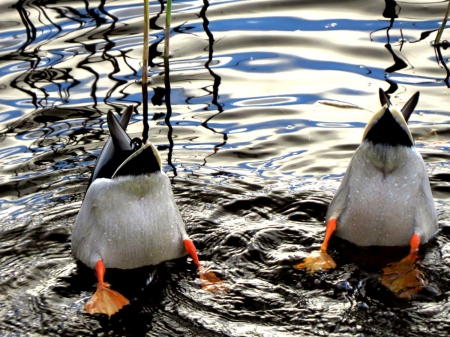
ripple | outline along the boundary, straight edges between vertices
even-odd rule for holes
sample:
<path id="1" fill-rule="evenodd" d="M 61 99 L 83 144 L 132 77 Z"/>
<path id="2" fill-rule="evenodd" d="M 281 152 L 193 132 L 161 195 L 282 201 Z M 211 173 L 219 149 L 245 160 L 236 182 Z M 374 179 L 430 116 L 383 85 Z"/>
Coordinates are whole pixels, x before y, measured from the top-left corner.
<path id="1" fill-rule="evenodd" d="M 410 127 L 418 148 L 426 162 L 441 224 L 450 222 L 448 157 L 449 143 L 446 73 L 435 61 L 434 49 L 429 44 L 446 8 L 446 2 L 399 2 L 391 29 L 389 16 L 380 5 L 362 1 L 320 3 L 283 0 L 271 3 L 264 0 L 178 1 L 173 4 L 169 73 L 171 91 L 167 91 L 162 57 L 165 15 L 159 2 L 151 1 L 149 108 L 149 139 L 158 147 L 189 233 L 197 246 L 202 263 L 225 281 L 230 291 L 214 295 L 201 290 L 195 265 L 186 257 L 157 266 L 128 271 L 107 270 L 107 280 L 133 302 L 111 318 L 84 314 L 84 305 L 95 288 L 95 272 L 72 259 L 70 244 L 72 225 L 83 199 L 92 166 L 107 138 L 106 114 L 110 109 L 117 114 L 130 103 L 136 106 L 128 131 L 134 137 L 142 136 L 142 94 L 139 82 L 142 71 L 142 0 L 104 2 L 106 3 L 47 1 L 0 5 L 6 19 L 0 25 L 0 145 L 0 271 L 0 333 L 57 336 L 135 335 L 238 336 L 355 335 L 445 335 L 449 328 L 449 232 L 445 225 L 437 238 L 421 251 L 421 267 L 430 283 L 417 300 L 402 303 L 379 284 L 377 264 L 384 262 L 380 252 L 358 251 L 335 240 L 330 245 L 340 265 L 335 270 L 311 275 L 292 267 L 322 243 L 326 211 L 373 111 L 379 110 L 378 87 L 388 90 L 392 102 L 402 106 L 414 91 L 421 91 L 418 113 L 411 117 Z M 434 128 L 437 133 L 422 140 Z"/>
<path id="2" fill-rule="evenodd" d="M 276 105 L 288 103 L 293 103 L 297 101 L 297 98 L 293 97 L 266 97 L 264 98 L 258 98 L 247 100 L 235 102 L 234 105 L 239 106 L 259 106 Z"/>

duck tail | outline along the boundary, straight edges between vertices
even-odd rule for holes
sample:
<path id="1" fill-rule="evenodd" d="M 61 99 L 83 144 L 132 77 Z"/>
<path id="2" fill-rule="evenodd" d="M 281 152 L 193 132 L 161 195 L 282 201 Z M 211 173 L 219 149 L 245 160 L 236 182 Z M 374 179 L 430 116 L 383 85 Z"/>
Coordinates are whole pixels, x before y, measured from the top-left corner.
<path id="1" fill-rule="evenodd" d="M 112 315 L 116 313 L 124 306 L 130 304 L 129 300 L 116 291 L 109 289 L 109 284 L 105 283 L 98 283 L 96 291 L 88 302 L 85 307 L 86 312 L 91 314 L 100 313 L 106 314 L 110 317 Z"/>

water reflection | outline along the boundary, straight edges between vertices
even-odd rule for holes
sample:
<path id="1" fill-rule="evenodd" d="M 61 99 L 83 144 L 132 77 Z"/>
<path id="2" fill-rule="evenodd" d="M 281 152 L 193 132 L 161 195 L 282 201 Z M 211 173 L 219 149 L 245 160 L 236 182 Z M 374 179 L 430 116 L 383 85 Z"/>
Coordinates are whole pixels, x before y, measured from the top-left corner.
<path id="1" fill-rule="evenodd" d="M 450 88 L 449 78 L 450 76 L 450 71 L 447 65 L 446 59 L 445 61 L 442 54 L 442 49 L 446 50 L 449 46 L 449 41 L 445 40 L 441 42 L 443 43 L 435 44 L 433 45 L 435 50 L 437 60 L 438 64 L 440 63 L 445 70 L 446 72 L 446 76 L 444 80 L 445 84 Z"/>
<path id="2" fill-rule="evenodd" d="M 223 113 L 223 105 L 219 101 L 219 87 L 221 83 L 221 77 L 212 70 L 211 65 L 217 65 L 221 62 L 213 59 L 214 45 L 215 40 L 213 34 L 209 28 L 209 21 L 206 15 L 208 7 L 210 6 L 209 1 L 204 0 L 204 4 L 201 11 L 199 15 L 203 21 L 203 28 L 208 38 L 208 59 L 204 66 L 213 78 L 212 91 L 209 86 L 202 88 L 206 93 L 208 95 L 212 95 L 211 104 L 216 107 L 218 113 L 212 115 L 202 122 L 202 126 L 206 128 L 215 133 L 218 132 L 213 128 L 209 126 L 209 122 L 218 114 Z M 207 158 L 211 156 L 217 152 L 220 148 L 226 144 L 228 137 L 227 133 L 223 132 L 219 132 L 217 133 L 222 134 L 223 140 L 221 143 L 214 145 L 214 152 L 206 157 L 205 157 L 203 165 L 206 165 L 207 161 Z M 204 110 L 210 110 L 210 107 L 208 107 Z M 189 99 L 185 102 L 189 104 Z"/>
<path id="3" fill-rule="evenodd" d="M 417 334 L 423 331 L 438 335 L 448 331 L 449 252 L 450 242 L 448 228 L 423 252 L 422 269 L 430 284 L 420 301 L 400 302 L 379 284 L 377 268 L 366 268 L 340 254 L 342 267 L 333 272 L 312 276 L 291 268 L 321 242 L 324 215 L 372 111 L 379 106 L 377 90 L 388 83 L 394 104 L 416 91 L 421 90 L 420 114 L 411 116 L 411 130 L 416 139 L 435 129 L 439 134 L 416 142 L 427 163 L 441 222 L 448 222 L 448 128 L 447 89 L 429 44 L 446 3 L 421 4 L 405 2 L 344 1 L 337 6 L 334 2 L 252 1 L 174 1 L 169 65 L 164 65 L 162 56 L 164 1 L 151 1 L 148 138 L 159 148 L 189 231 L 208 267 L 231 284 L 228 294 L 216 296 L 200 292 L 194 272 L 185 258 L 125 275 L 118 271 L 112 279 L 120 291 L 133 299 L 133 305 L 114 319 L 85 316 L 82 310 L 96 280 L 92 272 L 74 264 L 68 244 L 73 221 L 82 200 L 92 167 L 108 135 L 105 118 L 108 109 L 118 112 L 132 103 L 138 106 L 128 130 L 133 137 L 142 136 L 144 117 L 141 101 L 142 1 L 19 1 L 13 8 L 1 2 L 0 9 L 8 19 L 0 24 L 0 214 L 1 332 L 52 335 L 177 335 L 288 336 L 292 335 Z"/>
<path id="4" fill-rule="evenodd" d="M 382 14 L 383 17 L 389 19 L 389 24 L 387 27 L 379 28 L 371 32 L 370 35 L 371 41 L 373 41 L 372 36 L 374 33 L 385 30 L 386 32 L 387 43 L 385 47 L 393 58 L 394 64 L 385 69 L 386 73 L 391 74 L 407 68 L 414 68 L 414 65 L 410 64 L 401 52 L 405 42 L 414 43 L 420 42 L 430 36 L 432 33 L 437 31 L 437 29 L 433 29 L 421 32 L 419 40 L 409 40 L 404 37 L 402 28 L 399 28 L 400 34 L 401 37 L 393 42 L 399 42 L 399 51 L 394 50 L 391 41 L 391 30 L 394 26 L 395 20 L 398 19 L 401 12 L 401 6 L 396 1 L 390 0 L 385 0 L 385 7 Z M 386 81 L 389 85 L 389 88 L 385 91 L 389 94 L 395 93 L 399 88 L 398 84 L 401 83 L 435 83 L 439 80 L 435 78 L 410 78 L 403 76 L 396 76 L 386 75 Z M 437 60 L 441 63 L 446 71 L 447 77 L 442 81 L 448 85 L 448 76 L 449 74 L 446 63 L 443 58 L 441 52 L 441 46 L 434 46 Z M 445 46 L 446 42 L 442 45 Z M 404 22 L 400 22 L 401 25 Z"/>

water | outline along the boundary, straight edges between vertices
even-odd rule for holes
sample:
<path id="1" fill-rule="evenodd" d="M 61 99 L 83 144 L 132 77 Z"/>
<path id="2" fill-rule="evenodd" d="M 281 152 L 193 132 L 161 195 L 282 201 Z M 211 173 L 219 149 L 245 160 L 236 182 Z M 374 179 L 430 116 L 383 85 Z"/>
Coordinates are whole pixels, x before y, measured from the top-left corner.
<path id="1" fill-rule="evenodd" d="M 70 245 L 72 225 L 79 209 L 94 162 L 108 136 L 106 111 L 118 111 L 130 104 L 138 105 L 128 132 L 135 138 L 142 134 L 141 76 L 142 8 L 140 1 L 2 1 L 0 31 L 0 222 L 0 334 L 60 335 L 211 336 L 376 335 L 445 335 L 450 327 L 448 297 L 450 290 L 450 240 L 447 226 L 421 254 L 421 266 L 429 285 L 412 301 L 400 300 L 378 283 L 378 261 L 393 258 L 374 255 L 371 250 L 355 253 L 338 242 L 333 243 L 338 269 L 311 275 L 292 267 L 322 242 L 325 212 L 373 111 L 379 108 L 378 87 L 389 91 L 393 102 L 401 106 L 416 90 L 421 92 L 420 104 L 410 120 L 411 132 L 427 165 L 441 225 L 449 224 L 449 90 L 446 84 L 446 70 L 437 64 L 431 43 L 446 10 L 447 2 L 399 2 L 397 7 L 383 1 L 213 1 L 173 1 L 170 72 L 170 99 L 164 82 L 162 60 L 164 16 L 161 2 L 151 1 L 151 37 L 149 139 L 159 148 L 189 233 L 199 249 L 200 259 L 229 285 L 228 293 L 212 294 L 201 290 L 195 267 L 188 257 L 135 271 L 107 271 L 107 280 L 133 303 L 111 318 L 84 314 L 84 305 L 95 288 L 95 273 L 72 259 Z M 418 141 L 434 129 L 437 133 Z M 449 51 L 441 50 L 446 61 Z M 446 30 L 442 39 L 450 39 Z"/>

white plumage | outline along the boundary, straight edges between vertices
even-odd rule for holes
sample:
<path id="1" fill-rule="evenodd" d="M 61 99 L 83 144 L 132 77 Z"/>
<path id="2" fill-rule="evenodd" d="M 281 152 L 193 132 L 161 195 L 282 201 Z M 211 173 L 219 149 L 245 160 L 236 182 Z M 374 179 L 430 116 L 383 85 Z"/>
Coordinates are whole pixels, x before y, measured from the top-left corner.
<path id="1" fill-rule="evenodd" d="M 354 154 L 340 187 L 335 196 L 329 209 L 327 219 L 334 217 L 338 218 L 335 235 L 361 246 L 377 245 L 382 246 L 407 246 L 415 232 L 419 234 L 422 243 L 427 242 L 438 230 L 437 219 L 427 173 L 423 160 L 415 147 L 375 145 L 369 142 L 363 142 Z"/>
<path id="2" fill-rule="evenodd" d="M 320 269 L 335 268 L 336 264 L 327 251 L 330 238 L 334 235 L 360 246 L 410 246 L 410 253 L 399 262 L 389 264 L 382 270 L 381 283 L 398 296 L 404 298 L 412 297 L 425 286 L 426 282 L 416 264 L 420 244 L 425 243 L 437 233 L 438 229 L 437 217 L 426 168 L 423 159 L 416 149 L 407 122 L 417 104 L 419 96 L 418 92 L 411 97 L 400 112 L 391 104 L 385 92 L 380 89 L 380 98 L 383 108 L 375 114 L 365 128 L 362 142 L 353 155 L 340 186 L 333 199 L 327 212 L 325 237 L 319 251 L 313 252 L 295 267 L 313 272 Z"/>
<path id="3" fill-rule="evenodd" d="M 413 139 L 406 123 L 417 103 L 419 94 L 417 92 L 407 103 L 401 112 L 391 105 L 385 93 L 381 90 L 380 97 L 384 107 L 374 115 L 366 127 L 362 142 L 353 156 L 338 190 L 327 212 L 327 222 L 333 218 L 337 219 L 335 235 L 360 246 L 407 246 L 414 234 L 419 234 L 421 244 L 426 242 L 438 232 L 437 217 L 426 168 L 423 160 L 414 145 Z"/>
<path id="4" fill-rule="evenodd" d="M 139 148 L 140 139 L 131 140 L 125 130 L 132 113 L 132 107 L 128 107 L 124 112 L 119 123 L 112 114 L 108 112 L 108 124 L 111 134 L 96 163 L 85 198 L 74 225 L 72 236 L 72 249 L 74 257 L 95 270 L 98 280 L 97 289 L 85 308 L 88 313 L 103 313 L 110 316 L 129 303 L 125 297 L 109 288 L 109 284 L 104 281 L 105 268 L 131 269 L 149 265 L 156 265 L 162 262 L 184 256 L 188 251 L 199 270 L 203 270 L 198 258 L 194 244 L 188 237 L 183 220 L 175 202 L 169 178 L 162 170 L 161 160 L 157 149 L 149 142 Z M 212 273 L 201 273 L 203 279 L 220 280 Z"/>
<path id="5" fill-rule="evenodd" d="M 93 268 L 98 260 L 102 260 L 106 268 L 114 268 L 129 269 L 149 265 L 155 265 L 167 260 L 178 258 L 186 255 L 183 243 L 184 239 L 188 238 L 181 215 L 175 203 L 169 179 L 164 172 L 159 171 L 148 175 L 136 176 L 123 176 L 112 179 L 101 178 L 94 181 L 89 188 L 74 226 L 72 239 L 73 253 L 76 258 Z"/>

